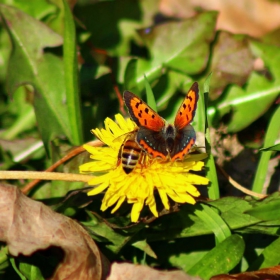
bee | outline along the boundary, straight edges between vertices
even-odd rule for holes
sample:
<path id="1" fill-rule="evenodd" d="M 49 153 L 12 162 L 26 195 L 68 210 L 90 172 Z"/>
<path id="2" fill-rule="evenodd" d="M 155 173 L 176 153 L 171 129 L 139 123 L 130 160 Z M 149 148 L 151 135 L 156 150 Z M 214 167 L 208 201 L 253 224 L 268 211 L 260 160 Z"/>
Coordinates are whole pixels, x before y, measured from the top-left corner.
<path id="1" fill-rule="evenodd" d="M 125 173 L 128 174 L 132 172 L 136 166 L 140 159 L 142 155 L 142 150 L 137 142 L 131 137 L 127 139 L 126 139 L 120 148 L 119 155 L 119 160 L 121 161 L 122 167 Z"/>

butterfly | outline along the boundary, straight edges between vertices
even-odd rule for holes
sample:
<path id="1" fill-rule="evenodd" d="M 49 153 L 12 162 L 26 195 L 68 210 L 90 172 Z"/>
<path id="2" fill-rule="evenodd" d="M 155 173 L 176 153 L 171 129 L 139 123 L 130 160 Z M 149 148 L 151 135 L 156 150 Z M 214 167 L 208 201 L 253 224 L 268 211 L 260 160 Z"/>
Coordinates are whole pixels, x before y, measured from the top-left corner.
<path id="1" fill-rule="evenodd" d="M 179 160 L 183 160 L 195 143 L 196 137 L 194 128 L 190 125 L 195 115 L 199 94 L 198 84 L 196 81 L 188 91 L 175 117 L 174 125 L 169 124 L 142 100 L 134 94 L 128 91 L 124 91 L 124 101 L 127 107 L 132 120 L 136 123 L 139 128 L 136 135 L 136 141 L 141 148 L 152 157 L 157 158 L 161 158 L 165 160 L 169 158 L 172 161 Z"/>

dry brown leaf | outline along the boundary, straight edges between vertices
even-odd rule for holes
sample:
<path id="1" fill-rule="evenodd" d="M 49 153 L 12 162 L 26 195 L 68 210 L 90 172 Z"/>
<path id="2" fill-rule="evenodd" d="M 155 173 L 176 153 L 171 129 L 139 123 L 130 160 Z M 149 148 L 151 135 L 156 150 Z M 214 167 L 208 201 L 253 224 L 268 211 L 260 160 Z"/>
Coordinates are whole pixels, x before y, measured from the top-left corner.
<path id="1" fill-rule="evenodd" d="M 107 274 L 108 263 L 99 251 L 97 246 L 83 227 L 71 219 L 55 212 L 43 204 L 27 197 L 23 194 L 14 186 L 0 184 L 0 195 L 1 199 L 0 204 L 0 240 L 7 243 L 11 255 L 16 256 L 20 254 L 28 256 L 38 250 L 46 249 L 51 246 L 56 246 L 61 248 L 65 253 L 63 261 L 60 263 L 51 279 L 103 279 Z"/>
<path id="2" fill-rule="evenodd" d="M 198 280 L 202 279 L 197 277 L 186 275 L 184 272 L 180 271 L 161 271 L 142 265 L 137 265 L 126 263 L 118 264 L 120 263 L 113 263 L 111 267 L 111 271 L 109 277 L 105 280 L 121 280 L 125 279 L 136 280 L 144 280 L 142 279 L 149 280 L 159 279 L 162 280 Z"/>
<path id="3" fill-rule="evenodd" d="M 214 46 L 213 50 L 211 68 L 212 75 L 211 80 L 211 91 L 209 96 L 212 101 L 218 98 L 224 90 L 225 87 L 232 83 L 242 86 L 247 80 L 253 69 L 254 65 L 254 57 L 250 49 L 249 42 L 247 37 L 235 36 L 232 34 L 227 32 L 221 31 L 218 35 L 217 40 Z"/>
<path id="4" fill-rule="evenodd" d="M 240 1 L 232 0 L 210 0 L 206 1 L 202 0 L 160 0 L 160 11 L 164 14 L 171 17 L 188 18 L 195 15 L 198 9 L 207 10 L 214 10 L 219 11 L 219 14 L 217 22 L 217 29 L 221 29 L 236 33 L 246 34 L 257 37 L 260 37 L 280 26 L 280 5 L 278 1 L 258 0 L 244 0 Z"/>
<path id="5" fill-rule="evenodd" d="M 211 280 L 234 280 L 232 279 L 241 280 L 273 280 L 280 279 L 280 266 L 273 266 L 275 267 L 261 269 L 257 271 L 248 272 L 231 275 L 229 275 L 223 274 L 212 277 Z"/>

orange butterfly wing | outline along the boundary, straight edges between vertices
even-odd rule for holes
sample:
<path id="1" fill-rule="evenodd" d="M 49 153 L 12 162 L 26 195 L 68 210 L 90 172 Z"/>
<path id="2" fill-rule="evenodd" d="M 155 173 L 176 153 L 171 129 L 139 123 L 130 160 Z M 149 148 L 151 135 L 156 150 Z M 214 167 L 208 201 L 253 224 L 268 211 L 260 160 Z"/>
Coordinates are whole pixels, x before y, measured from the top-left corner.
<path id="1" fill-rule="evenodd" d="M 131 117 L 136 124 L 140 127 L 144 127 L 153 131 L 159 131 L 165 126 L 165 122 L 163 118 L 162 118 L 151 108 L 142 100 L 134 94 L 128 91 L 124 91 L 124 101 L 129 111 Z"/>
<path id="2" fill-rule="evenodd" d="M 187 126 L 193 120 L 197 106 L 197 102 L 199 97 L 198 93 L 199 91 L 197 82 L 195 82 L 190 89 L 187 94 L 177 113 L 174 124 L 177 130 L 180 130 Z"/>

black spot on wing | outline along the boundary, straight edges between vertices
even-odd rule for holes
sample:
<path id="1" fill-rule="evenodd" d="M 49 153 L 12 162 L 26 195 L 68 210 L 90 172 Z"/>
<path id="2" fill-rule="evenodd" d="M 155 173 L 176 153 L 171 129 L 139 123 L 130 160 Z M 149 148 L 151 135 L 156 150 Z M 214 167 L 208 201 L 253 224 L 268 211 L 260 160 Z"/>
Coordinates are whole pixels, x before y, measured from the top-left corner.
<path id="1" fill-rule="evenodd" d="M 142 104 L 141 100 L 140 102 L 137 102 L 135 106 L 138 110 L 138 107 Z"/>

